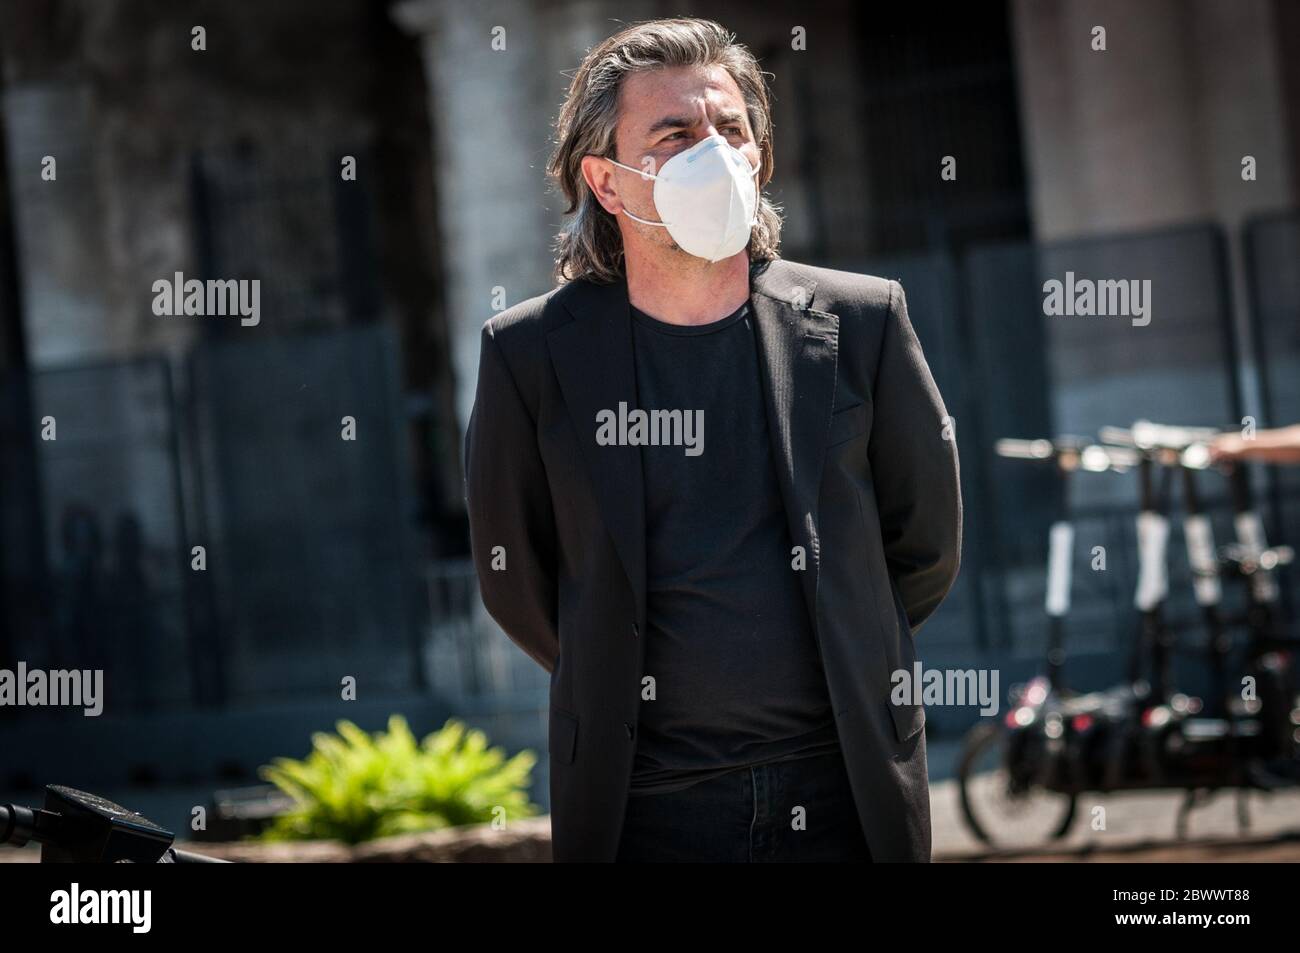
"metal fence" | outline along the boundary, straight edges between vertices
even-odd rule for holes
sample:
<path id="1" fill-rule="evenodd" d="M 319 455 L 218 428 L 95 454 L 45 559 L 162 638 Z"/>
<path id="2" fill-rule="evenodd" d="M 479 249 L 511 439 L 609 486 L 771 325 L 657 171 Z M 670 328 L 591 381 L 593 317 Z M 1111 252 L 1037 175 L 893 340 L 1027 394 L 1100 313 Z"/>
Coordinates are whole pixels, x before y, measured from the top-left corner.
<path id="1" fill-rule="evenodd" d="M 29 502 L 41 511 L 45 564 L 27 583 L 44 610 L 9 626 L 8 653 L 34 667 L 103 668 L 118 712 L 159 708 L 227 706 L 250 701 L 339 696 L 345 676 L 370 695 L 422 689 L 426 604 L 421 592 L 394 336 L 381 324 L 318 333 L 204 341 L 183 365 L 181 388 L 163 358 L 41 371 L 30 379 L 30 401 L 45 438 L 6 450 L 34 453 L 39 485 Z M 9 513 L 24 502 L 7 492 Z M 344 439 L 345 418 L 355 430 L 355 439 Z"/>
<path id="2" fill-rule="evenodd" d="M 416 610 L 421 606 L 411 528 L 413 507 L 402 439 L 402 414 L 394 336 L 386 327 L 371 325 L 321 333 L 205 342 L 196 349 L 191 366 L 197 483 L 202 487 L 203 543 L 208 546 L 210 603 L 224 658 L 224 696 L 229 699 L 317 692 L 349 675 L 371 693 L 418 687 Z"/>
<path id="3" fill-rule="evenodd" d="M 192 698 L 183 570 L 185 529 L 177 462 L 173 383 L 167 362 L 154 359 L 48 371 L 33 378 L 31 398 L 43 435 L 36 443 L 44 515 L 45 587 L 49 612 L 43 629 L 21 628 L 16 631 L 16 655 L 33 667 L 102 669 L 120 699 L 138 709 L 186 703 Z"/>

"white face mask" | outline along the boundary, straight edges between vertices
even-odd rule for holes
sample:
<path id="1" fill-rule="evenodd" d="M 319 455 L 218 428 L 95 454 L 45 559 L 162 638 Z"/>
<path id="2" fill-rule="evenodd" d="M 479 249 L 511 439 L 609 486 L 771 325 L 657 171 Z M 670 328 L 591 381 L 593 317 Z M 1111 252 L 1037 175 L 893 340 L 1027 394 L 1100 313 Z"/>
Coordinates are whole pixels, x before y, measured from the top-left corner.
<path id="1" fill-rule="evenodd" d="M 610 159 L 617 166 L 655 180 L 653 195 L 655 206 L 663 221 L 655 222 L 642 219 L 623 209 L 629 218 L 644 224 L 665 227 L 677 245 L 689 254 L 714 262 L 733 256 L 746 247 L 757 219 L 758 195 L 754 177 L 761 170 L 751 167 L 747 158 L 721 135 L 711 135 L 670 158 L 655 176 Z"/>

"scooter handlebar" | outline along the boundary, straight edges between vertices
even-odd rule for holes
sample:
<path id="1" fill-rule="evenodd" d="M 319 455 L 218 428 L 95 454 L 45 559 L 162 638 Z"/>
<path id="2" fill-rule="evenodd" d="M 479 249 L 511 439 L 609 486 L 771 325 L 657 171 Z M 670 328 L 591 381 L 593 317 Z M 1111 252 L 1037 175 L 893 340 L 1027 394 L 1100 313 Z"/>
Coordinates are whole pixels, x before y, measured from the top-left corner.
<path id="1" fill-rule="evenodd" d="M 1110 470 L 1121 472 L 1136 465 L 1139 461 L 1139 454 L 1127 446 L 1106 446 L 1075 437 L 1059 437 L 1055 440 L 1039 439 L 1032 440 L 1008 438 L 998 440 L 995 445 L 995 452 L 1003 458 L 1044 462 L 1055 462 L 1058 467 L 1067 472 L 1081 469 L 1093 472 L 1104 472 Z"/>
<path id="2" fill-rule="evenodd" d="M 1099 436 L 1104 442 L 1132 447 L 1146 451 L 1173 451 L 1181 453 L 1194 445 L 1209 443 L 1222 432 L 1216 427 L 1187 427 L 1159 424 L 1144 420 L 1138 420 L 1129 428 L 1106 426 L 1099 429 Z"/>

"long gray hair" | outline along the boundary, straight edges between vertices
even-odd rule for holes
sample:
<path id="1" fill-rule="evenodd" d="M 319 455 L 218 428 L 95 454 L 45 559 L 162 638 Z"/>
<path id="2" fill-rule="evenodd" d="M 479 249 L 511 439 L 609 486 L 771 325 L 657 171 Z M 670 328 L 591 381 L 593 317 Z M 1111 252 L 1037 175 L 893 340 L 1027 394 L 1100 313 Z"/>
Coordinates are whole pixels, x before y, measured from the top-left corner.
<path id="1" fill-rule="evenodd" d="M 556 146 L 546 170 L 568 201 L 567 215 L 572 215 L 556 237 L 555 279 L 561 284 L 578 278 L 606 284 L 626 276 L 622 238 L 615 218 L 600 205 L 582 177 L 581 159 L 590 154 L 613 159 L 620 89 L 624 78 L 632 72 L 680 66 L 721 66 L 729 72 L 745 99 L 749 122 L 760 151 L 759 208 L 749 247 L 751 261 L 777 258 L 781 226 L 780 210 L 760 193 L 773 171 L 772 127 L 769 96 L 763 73 L 751 52 L 716 22 L 695 18 L 671 18 L 634 23 L 590 50 L 575 74 L 556 122 Z"/>

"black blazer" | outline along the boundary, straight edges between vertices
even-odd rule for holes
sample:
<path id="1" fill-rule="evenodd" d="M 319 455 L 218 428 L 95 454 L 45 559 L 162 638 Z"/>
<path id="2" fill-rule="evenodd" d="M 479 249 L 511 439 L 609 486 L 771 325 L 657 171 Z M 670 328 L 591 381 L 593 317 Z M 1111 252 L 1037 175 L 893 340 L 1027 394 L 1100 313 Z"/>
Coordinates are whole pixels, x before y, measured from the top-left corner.
<path id="1" fill-rule="evenodd" d="M 914 665 L 913 635 L 946 596 L 959 570 L 962 516 L 957 451 L 945 409 L 907 315 L 903 291 L 895 281 L 776 260 L 751 266 L 751 285 L 769 427 L 793 544 L 805 547 L 808 563 L 801 580 L 823 663 L 860 820 L 874 860 L 926 861 L 931 847 L 923 707 L 890 704 L 891 672 Z M 474 559 L 485 607 L 512 639 L 551 674 L 549 725 L 553 854 L 556 861 L 612 861 L 619 842 L 636 741 L 646 626 L 646 569 L 643 482 L 639 447 L 597 445 L 597 412 L 637 403 L 626 281 L 600 285 L 579 279 L 507 309 L 483 327 L 476 398 L 466 438 L 467 501 Z"/>

